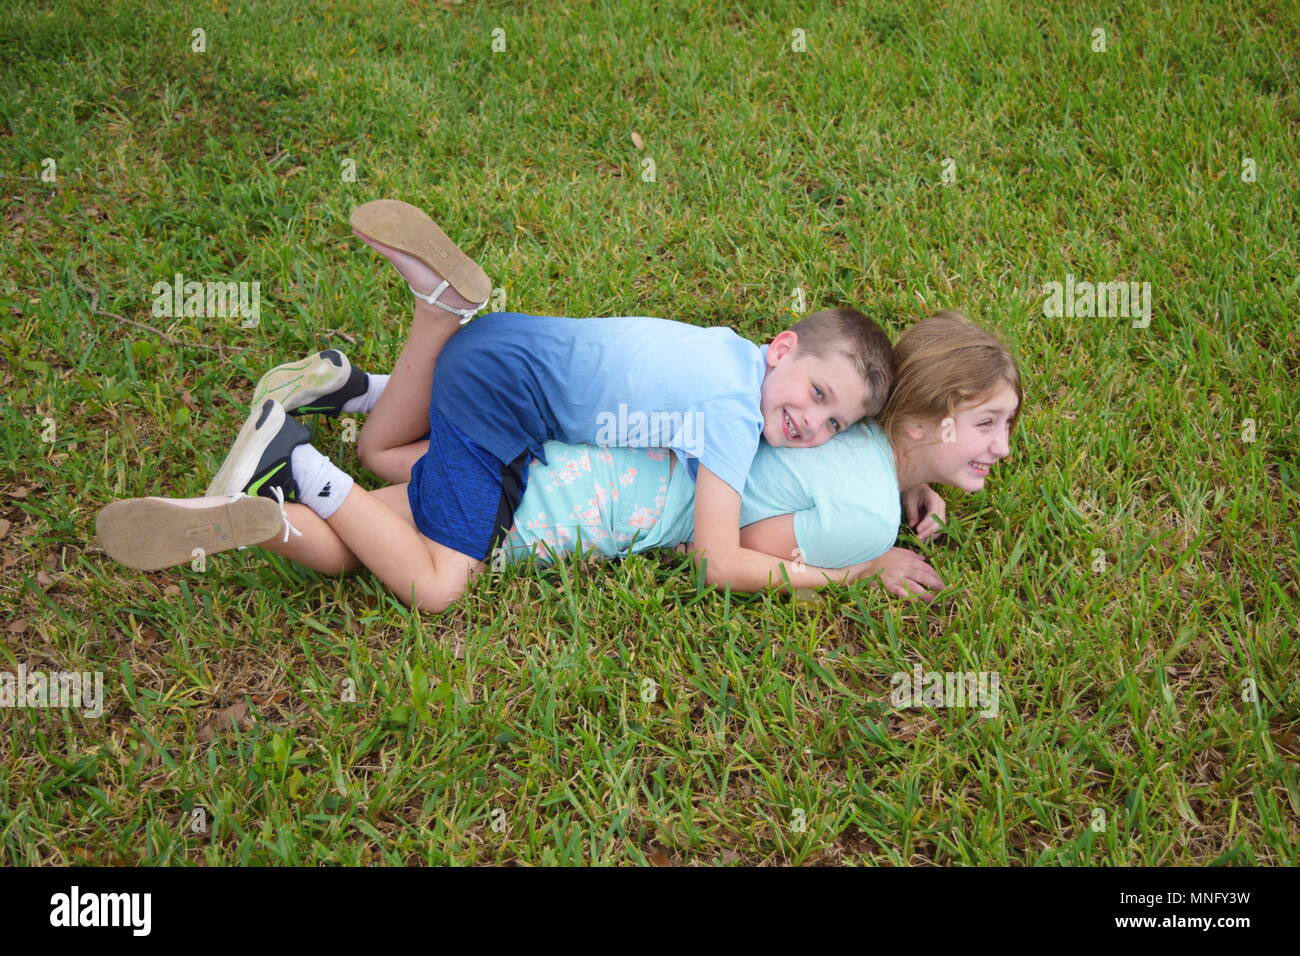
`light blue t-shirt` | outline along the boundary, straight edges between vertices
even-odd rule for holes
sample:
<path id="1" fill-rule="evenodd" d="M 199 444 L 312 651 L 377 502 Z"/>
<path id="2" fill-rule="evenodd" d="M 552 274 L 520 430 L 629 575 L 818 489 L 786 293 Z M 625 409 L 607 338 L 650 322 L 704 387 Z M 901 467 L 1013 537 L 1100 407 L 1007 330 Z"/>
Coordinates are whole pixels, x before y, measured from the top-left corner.
<path id="1" fill-rule="evenodd" d="M 508 465 L 527 450 L 545 463 L 544 441 L 640 448 L 671 447 L 694 479 L 701 463 L 740 494 L 763 431 L 760 398 L 768 351 L 725 328 L 707 328 L 653 317 L 601 317 L 580 319 L 493 312 L 477 319 L 451 338 L 438 358 L 432 405 L 501 462 Z"/>
<path id="2" fill-rule="evenodd" d="M 742 498 L 740 526 L 791 512 L 796 541 L 806 563 L 815 567 L 838 568 L 870 560 L 886 552 L 895 542 L 902 514 L 894 458 L 884 434 L 876 424 L 869 422 L 854 426 L 814 449 L 780 448 L 761 442 L 753 461 Z M 533 466 L 524 500 L 517 512 L 517 553 L 571 543 L 578 533 L 607 557 L 619 557 L 651 548 L 672 547 L 694 539 L 694 484 L 682 468 L 670 469 L 665 455 L 651 450 L 623 450 L 613 455 L 598 455 L 598 449 L 549 443 L 556 466 Z"/>
<path id="3" fill-rule="evenodd" d="M 902 515 L 894 454 L 881 428 L 869 421 L 853 426 L 816 448 L 774 447 L 763 441 L 753 461 L 742 498 L 740 526 L 792 511 L 795 539 L 806 563 L 815 567 L 836 568 L 870 560 L 886 552 L 895 542 Z"/>

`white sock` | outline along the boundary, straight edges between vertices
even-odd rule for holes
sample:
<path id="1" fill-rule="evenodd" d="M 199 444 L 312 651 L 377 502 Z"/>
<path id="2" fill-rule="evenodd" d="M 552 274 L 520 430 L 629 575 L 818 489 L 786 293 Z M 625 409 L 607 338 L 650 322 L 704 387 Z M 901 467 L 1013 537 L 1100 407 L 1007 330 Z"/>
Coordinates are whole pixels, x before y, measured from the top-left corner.
<path id="1" fill-rule="evenodd" d="M 293 450 L 290 462 L 293 476 L 299 487 L 300 502 L 310 508 L 323 519 L 329 519 L 343 503 L 353 486 L 353 479 L 330 462 L 324 455 L 309 444 L 303 444 Z"/>
<path id="2" fill-rule="evenodd" d="M 389 380 L 390 375 L 367 374 L 367 392 L 346 401 L 342 407 L 342 412 L 363 413 L 368 413 L 373 410 Z"/>

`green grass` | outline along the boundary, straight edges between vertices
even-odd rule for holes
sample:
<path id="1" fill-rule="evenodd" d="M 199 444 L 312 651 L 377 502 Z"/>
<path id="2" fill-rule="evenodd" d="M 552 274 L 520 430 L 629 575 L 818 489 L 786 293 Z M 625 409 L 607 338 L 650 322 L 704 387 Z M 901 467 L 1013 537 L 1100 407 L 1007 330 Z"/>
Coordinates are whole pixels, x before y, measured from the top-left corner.
<path id="1" fill-rule="evenodd" d="M 706 3 L 628 4 L 198 3 L 143 2 L 3 4 L 0 39 L 4 221 L 0 401 L 0 669 L 103 670 L 108 703 L 99 720 L 60 710 L 0 710 L 0 863 L 407 863 L 1296 864 L 1300 834 L 1296 492 L 1297 432 L 1297 18 L 1278 2 L 789 4 L 730 14 Z M 487 575 L 444 617 L 412 617 L 370 577 L 322 578 L 256 550 L 213 557 L 204 572 L 133 573 L 89 544 L 96 509 L 119 496 L 199 494 L 243 418 L 243 405 L 264 368 L 326 345 L 342 345 L 362 368 L 390 366 L 402 343 L 410 295 L 346 227 L 353 205 L 388 195 L 425 205 L 506 291 L 506 308 L 549 315 L 659 315 L 768 339 L 790 322 L 793 287 L 808 290 L 808 310 L 850 303 L 897 333 L 932 309 L 959 308 L 1003 332 L 1022 358 L 1028 397 L 1013 455 L 978 498 L 947 494 L 957 521 L 929 555 L 949 586 L 932 607 L 900 603 L 867 584 L 829 590 L 818 603 L 708 589 L 673 555 Z M 152 317 L 152 284 L 174 275 L 262 282 L 262 323 Z M 999 672 L 1001 713 L 891 707 L 889 676 L 921 662 L 928 669 Z M 1064 277 L 1152 282 L 1154 320 L 1044 318 L 1041 285 Z M 334 423 L 320 441 L 346 468 L 356 457 Z M 191 28 L 207 30 L 207 53 L 189 52 Z M 39 179 L 44 157 L 57 160 L 57 182 Z M 793 29 L 806 30 L 807 52 L 790 51 Z M 1243 157 L 1256 160 L 1257 182 L 1242 182 Z"/>

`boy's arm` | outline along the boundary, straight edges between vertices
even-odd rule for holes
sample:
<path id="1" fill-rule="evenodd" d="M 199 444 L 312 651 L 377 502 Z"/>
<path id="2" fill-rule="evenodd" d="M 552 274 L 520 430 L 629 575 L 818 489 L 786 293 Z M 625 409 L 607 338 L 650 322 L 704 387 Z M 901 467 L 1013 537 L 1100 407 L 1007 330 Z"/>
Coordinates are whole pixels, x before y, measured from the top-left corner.
<path id="1" fill-rule="evenodd" d="M 785 560 L 741 546 L 739 526 L 741 495 L 714 473 L 699 465 L 696 482 L 694 555 L 707 559 L 705 581 L 711 584 L 728 584 L 735 591 L 754 592 L 773 586 L 786 589 L 786 575 L 793 588 L 810 588 L 822 586 L 830 579 L 847 583 L 865 571 L 865 565 L 855 565 L 842 569 L 809 568 L 796 558 Z"/>
<path id="2" fill-rule="evenodd" d="M 802 557 L 794 553 L 798 545 L 794 530 L 794 514 L 788 513 L 774 516 L 754 522 L 740 529 L 740 543 L 742 547 L 778 557 Z"/>
<path id="3" fill-rule="evenodd" d="M 939 590 L 944 587 L 943 581 L 923 557 L 907 549 L 894 547 L 884 554 L 866 562 L 861 577 L 878 576 L 880 586 L 888 592 L 900 597 L 918 596 L 927 601 L 934 599 L 930 589 Z M 741 529 L 741 542 L 746 547 L 774 555 L 793 554 L 797 547 L 793 514 L 783 514 L 757 521 Z"/>

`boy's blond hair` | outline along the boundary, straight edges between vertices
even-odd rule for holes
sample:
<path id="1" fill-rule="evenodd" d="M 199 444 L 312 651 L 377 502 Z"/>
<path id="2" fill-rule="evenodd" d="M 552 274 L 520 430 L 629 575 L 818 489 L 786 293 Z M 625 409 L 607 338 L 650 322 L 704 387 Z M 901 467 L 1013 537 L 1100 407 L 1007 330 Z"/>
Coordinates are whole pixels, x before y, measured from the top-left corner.
<path id="1" fill-rule="evenodd" d="M 916 323 L 901 336 L 894 348 L 896 375 L 894 387 L 881 417 L 881 424 L 892 445 L 897 447 L 905 425 L 911 422 L 936 422 L 953 415 L 957 408 L 986 400 L 1004 384 L 1014 389 L 1018 406 L 1011 422 L 1013 429 L 1019 417 L 1023 395 L 1018 366 L 1007 346 L 995 336 L 975 325 L 961 311 L 945 310 Z"/>
<path id="2" fill-rule="evenodd" d="M 793 324 L 789 329 L 798 335 L 795 357 L 807 355 L 823 359 L 838 352 L 848 358 L 867 388 L 865 417 L 873 417 L 881 412 L 894 382 L 895 366 L 893 351 L 886 333 L 873 321 L 860 312 L 850 308 L 830 308 L 809 314 Z"/>

